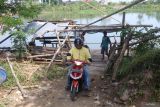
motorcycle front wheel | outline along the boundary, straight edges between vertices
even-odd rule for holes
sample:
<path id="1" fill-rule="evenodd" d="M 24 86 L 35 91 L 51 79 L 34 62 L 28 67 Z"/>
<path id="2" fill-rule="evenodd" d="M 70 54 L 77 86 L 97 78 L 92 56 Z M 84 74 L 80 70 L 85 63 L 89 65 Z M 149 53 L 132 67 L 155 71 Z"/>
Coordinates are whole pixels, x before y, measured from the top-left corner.
<path id="1" fill-rule="evenodd" d="M 75 101 L 76 93 L 76 88 L 74 86 L 71 91 L 71 95 L 70 96 L 72 101 Z"/>

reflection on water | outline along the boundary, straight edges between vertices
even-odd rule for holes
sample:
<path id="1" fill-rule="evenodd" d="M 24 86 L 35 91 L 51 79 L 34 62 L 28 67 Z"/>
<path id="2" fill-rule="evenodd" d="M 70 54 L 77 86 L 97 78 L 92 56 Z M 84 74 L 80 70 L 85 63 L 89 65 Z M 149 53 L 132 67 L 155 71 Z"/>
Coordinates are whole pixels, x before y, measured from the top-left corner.
<path id="1" fill-rule="evenodd" d="M 160 27 L 160 13 L 158 12 L 154 12 L 152 13 L 126 13 L 126 23 L 133 25 L 140 24 L 149 25 L 153 25 L 153 27 Z M 85 42 L 86 44 L 89 43 L 88 46 L 92 49 L 99 49 L 100 47 L 101 40 L 103 35 L 101 34 L 103 33 L 91 33 L 93 34 L 87 33 L 85 37 Z M 108 18 L 106 19 L 96 23 L 95 25 L 105 25 L 116 24 L 120 24 L 120 23 L 122 19 L 122 15 L 123 17 L 122 13 L 118 14 L 115 15 L 111 17 L 113 18 Z M 79 24 L 87 24 L 92 22 L 102 17 L 103 16 L 99 16 L 97 17 L 91 18 L 93 17 L 81 18 L 76 19 L 70 18 L 76 21 L 78 25 Z M 108 36 L 115 36 L 119 36 L 119 33 L 109 33 Z M 112 43 L 113 42 L 116 40 L 112 37 L 110 38 Z M 117 42 L 119 42 L 119 38 L 116 38 Z M 0 44 L 0 47 L 2 47 L 2 44 Z M 0 41 L 2 40 L 0 36 Z M 10 44 L 8 43 L 3 43 L 6 44 Z M 90 43 L 94 43 L 95 44 L 90 44 Z M 7 41 L 5 42 L 10 42 L 8 41 Z M 65 18 L 64 16 L 63 18 Z M 114 20 L 115 19 L 117 20 Z"/>
<path id="2" fill-rule="evenodd" d="M 160 12 L 149 12 L 145 14 L 150 18 L 155 18 L 159 23 L 160 21 Z"/>

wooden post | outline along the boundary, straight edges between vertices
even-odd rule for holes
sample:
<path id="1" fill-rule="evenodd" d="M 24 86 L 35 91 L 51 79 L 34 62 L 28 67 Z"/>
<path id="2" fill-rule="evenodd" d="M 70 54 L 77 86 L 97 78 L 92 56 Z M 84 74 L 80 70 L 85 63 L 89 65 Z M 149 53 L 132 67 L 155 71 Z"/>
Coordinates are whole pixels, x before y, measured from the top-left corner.
<path id="1" fill-rule="evenodd" d="M 122 47 L 124 42 L 124 36 L 126 35 L 122 34 L 120 38 L 120 46 L 118 47 Z M 125 12 L 123 12 L 122 25 L 123 30 L 125 26 Z M 120 48 L 118 51 L 119 55 L 121 51 L 121 50 Z"/>
<path id="2" fill-rule="evenodd" d="M 122 60 L 127 47 L 129 42 L 128 42 L 131 36 L 131 33 L 129 33 L 125 40 L 124 44 L 123 45 L 122 51 L 121 51 L 120 55 L 116 61 L 113 67 L 113 71 L 112 80 L 115 80 L 116 78 L 117 72 L 120 64 Z"/>
<path id="3" fill-rule="evenodd" d="M 125 24 L 125 12 L 123 12 L 122 24 L 122 28 L 124 28 Z"/>
<path id="4" fill-rule="evenodd" d="M 18 87 L 18 89 L 19 89 L 21 93 L 23 98 L 27 97 L 26 96 L 24 91 L 21 85 L 20 84 L 18 79 L 14 71 L 11 63 L 8 57 L 7 56 L 7 60 L 9 64 L 11 71 L 12 74 L 16 81 L 16 83 Z"/>

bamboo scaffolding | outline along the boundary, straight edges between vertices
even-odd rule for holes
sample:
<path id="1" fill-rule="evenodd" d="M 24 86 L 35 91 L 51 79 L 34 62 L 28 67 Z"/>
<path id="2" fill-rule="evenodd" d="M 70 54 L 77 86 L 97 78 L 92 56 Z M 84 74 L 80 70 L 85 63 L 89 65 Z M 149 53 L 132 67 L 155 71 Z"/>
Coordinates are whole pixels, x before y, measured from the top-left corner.
<path id="1" fill-rule="evenodd" d="M 101 26 L 94 25 L 85 27 L 84 28 L 82 27 L 77 27 L 76 29 L 72 29 L 58 30 L 58 32 L 67 32 L 71 31 L 82 32 L 101 32 L 105 31 L 112 32 L 122 31 L 124 29 L 128 27 L 128 25 L 124 25 L 124 27 L 122 27 L 122 25 L 117 24 L 115 25 Z M 153 27 L 153 25 L 129 25 L 129 27 L 136 27 L 134 28 L 141 27 Z"/>
<path id="2" fill-rule="evenodd" d="M 59 47 L 52 58 L 46 69 L 46 71 L 47 73 L 52 63 L 55 59 L 57 55 L 65 43 L 68 37 L 68 34 L 63 41 L 61 45 L 60 47 L 59 45 Z"/>

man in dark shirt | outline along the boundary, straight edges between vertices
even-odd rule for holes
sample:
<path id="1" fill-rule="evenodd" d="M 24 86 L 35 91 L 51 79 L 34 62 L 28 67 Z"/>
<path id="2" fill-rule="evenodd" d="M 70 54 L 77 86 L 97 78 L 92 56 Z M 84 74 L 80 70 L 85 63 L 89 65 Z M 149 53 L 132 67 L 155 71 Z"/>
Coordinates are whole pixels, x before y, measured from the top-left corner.
<path id="1" fill-rule="evenodd" d="M 108 50 L 108 46 L 109 44 L 111 48 L 111 43 L 110 39 L 107 35 L 107 32 L 105 31 L 104 30 L 103 35 L 104 35 L 102 39 L 101 46 L 101 47 L 102 60 L 104 60 L 104 58 L 105 52 L 108 57 L 109 57 Z"/>

